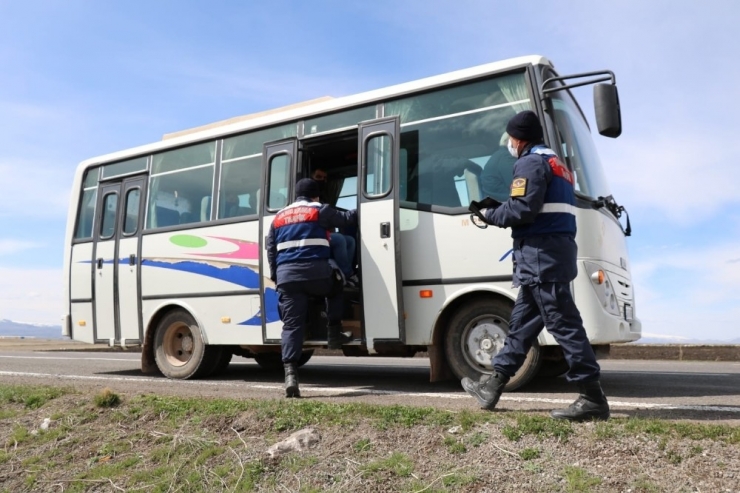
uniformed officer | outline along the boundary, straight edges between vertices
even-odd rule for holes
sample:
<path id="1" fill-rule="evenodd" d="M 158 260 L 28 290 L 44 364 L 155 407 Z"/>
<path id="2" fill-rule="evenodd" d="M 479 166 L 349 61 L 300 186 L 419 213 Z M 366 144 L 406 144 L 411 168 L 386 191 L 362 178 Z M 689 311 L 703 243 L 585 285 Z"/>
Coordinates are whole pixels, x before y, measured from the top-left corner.
<path id="1" fill-rule="evenodd" d="M 580 314 L 574 302 L 569 284 L 577 275 L 576 222 L 574 212 L 574 180 L 572 172 L 566 168 L 553 151 L 544 146 L 542 126 L 533 111 L 523 111 L 510 118 L 506 130 L 510 137 L 507 149 L 517 160 L 514 166 L 509 198 L 501 205 L 483 212 L 488 223 L 499 227 L 512 229 L 514 269 L 514 285 L 520 288 L 511 316 L 509 330 L 504 347 L 492 360 L 494 374 L 482 383 L 464 377 L 462 384 L 466 391 L 477 399 L 484 409 L 492 410 L 496 406 L 505 385 L 522 365 L 528 352 L 544 325 L 561 346 L 569 367 L 567 380 L 578 384 L 580 396 L 566 409 L 551 412 L 552 418 L 576 421 L 592 419 L 605 420 L 609 418 L 609 405 L 600 385 L 600 369 L 586 334 Z"/>
<path id="2" fill-rule="evenodd" d="M 340 349 L 342 345 L 350 341 L 351 337 L 341 331 L 343 307 L 341 274 L 330 263 L 329 232 L 337 227 L 344 227 L 356 224 L 357 218 L 356 210 L 341 212 L 328 205 L 319 203 L 320 184 L 309 177 L 298 181 L 296 185 L 296 201 L 277 213 L 270 228 L 266 244 L 271 278 L 277 285 L 279 315 L 283 323 L 281 338 L 282 359 L 284 364 L 286 397 L 300 397 L 297 375 L 297 363 L 301 355 L 310 297 L 315 296 L 326 297 L 326 310 L 328 321 L 328 334 L 327 341 L 329 349 Z"/>

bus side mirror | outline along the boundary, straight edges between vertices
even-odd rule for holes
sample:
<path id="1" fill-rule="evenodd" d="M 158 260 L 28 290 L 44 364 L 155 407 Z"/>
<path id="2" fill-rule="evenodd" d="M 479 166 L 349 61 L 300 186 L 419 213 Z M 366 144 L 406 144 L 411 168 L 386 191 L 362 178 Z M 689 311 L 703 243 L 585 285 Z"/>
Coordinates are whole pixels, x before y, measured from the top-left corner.
<path id="1" fill-rule="evenodd" d="M 617 87 L 613 84 L 596 84 L 594 87 L 594 108 L 598 130 L 601 135 L 608 137 L 615 138 L 621 135 L 622 130 L 621 119 L 621 115 Z"/>

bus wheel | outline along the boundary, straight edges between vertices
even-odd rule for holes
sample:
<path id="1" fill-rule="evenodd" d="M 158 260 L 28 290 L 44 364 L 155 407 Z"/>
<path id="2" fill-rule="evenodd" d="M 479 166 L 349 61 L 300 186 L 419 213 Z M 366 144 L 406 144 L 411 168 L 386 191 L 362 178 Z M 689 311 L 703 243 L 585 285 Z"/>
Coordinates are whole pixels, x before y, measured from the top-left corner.
<path id="1" fill-rule="evenodd" d="M 155 361 L 161 372 L 168 378 L 181 379 L 186 379 L 199 377 L 213 370 L 216 360 L 221 355 L 221 348 L 217 346 L 210 347 L 205 344 L 201 336 L 200 330 L 192 316 L 186 310 L 178 309 L 170 312 L 162 319 L 157 327 L 155 335 Z"/>
<path id="2" fill-rule="evenodd" d="M 503 348 L 509 329 L 508 323 L 513 305 L 501 299 L 478 299 L 462 306 L 452 317 L 446 334 L 445 351 L 450 368 L 459 379 L 466 377 L 477 380 L 484 375 L 492 373 L 491 359 Z M 530 381 L 538 372 L 541 362 L 541 352 L 536 340 L 519 371 L 512 377 L 505 387 L 506 391 L 516 390 Z"/>
<path id="3" fill-rule="evenodd" d="M 263 368 L 275 371 L 283 369 L 282 357 L 281 353 L 261 353 L 254 356 L 255 361 Z M 303 350 L 300 358 L 297 363 L 297 367 L 300 367 L 304 365 L 309 361 L 315 350 Z"/>

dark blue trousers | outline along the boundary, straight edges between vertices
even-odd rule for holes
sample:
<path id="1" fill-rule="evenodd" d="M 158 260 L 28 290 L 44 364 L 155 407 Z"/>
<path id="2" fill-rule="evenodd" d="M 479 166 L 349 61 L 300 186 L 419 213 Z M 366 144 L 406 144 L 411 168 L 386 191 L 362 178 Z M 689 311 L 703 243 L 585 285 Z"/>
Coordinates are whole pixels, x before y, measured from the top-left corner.
<path id="1" fill-rule="evenodd" d="M 565 378 L 572 382 L 584 382 L 598 380 L 600 376 L 600 369 L 586 334 L 580 314 L 576 306 L 568 283 L 541 283 L 521 286 L 510 320 L 509 331 L 504 347 L 493 359 L 492 363 L 495 370 L 510 377 L 514 375 L 523 363 L 529 350 L 544 326 L 554 337 L 562 349 L 569 368 Z"/>
<path id="2" fill-rule="evenodd" d="M 283 324 L 281 339 L 282 358 L 283 362 L 297 362 L 301 356 L 306 324 L 308 316 L 310 297 L 326 297 L 331 291 L 335 280 L 331 278 L 306 281 L 298 281 L 280 284 L 277 289 L 278 299 L 278 311 Z M 340 289 L 339 294 L 326 299 L 326 309 L 330 325 L 341 323 L 343 312 L 343 297 Z"/>

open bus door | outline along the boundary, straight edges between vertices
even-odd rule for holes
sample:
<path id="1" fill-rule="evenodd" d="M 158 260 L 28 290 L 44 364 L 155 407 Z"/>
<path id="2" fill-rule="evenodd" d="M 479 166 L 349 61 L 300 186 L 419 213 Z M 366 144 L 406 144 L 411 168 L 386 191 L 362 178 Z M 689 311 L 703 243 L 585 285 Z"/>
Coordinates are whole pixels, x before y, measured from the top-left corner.
<path id="1" fill-rule="evenodd" d="M 142 339 L 142 330 L 140 318 L 139 273 L 139 247 L 142 225 L 144 197 L 146 181 L 144 177 L 131 177 L 120 182 L 101 185 L 96 209 L 94 259 L 93 263 L 94 285 L 95 342 L 126 345 L 139 344 Z"/>
<path id="2" fill-rule="evenodd" d="M 405 343 L 405 324 L 403 306 L 401 276 L 401 257 L 399 209 L 399 177 L 400 120 L 397 116 L 364 122 L 359 125 L 358 202 L 359 212 L 360 258 L 365 335 L 369 352 L 379 345 L 397 345 Z"/>
<path id="3" fill-rule="evenodd" d="M 292 201 L 294 184 L 297 171 L 297 166 L 300 161 L 298 139 L 290 139 L 264 144 L 263 153 L 263 160 L 262 193 L 259 199 L 260 249 L 262 257 L 260 264 L 260 285 L 261 309 L 264 343 L 280 343 L 282 324 L 277 315 L 277 295 L 274 283 L 269 278 L 270 274 L 266 248 L 266 238 L 275 215 L 280 210 Z"/>

